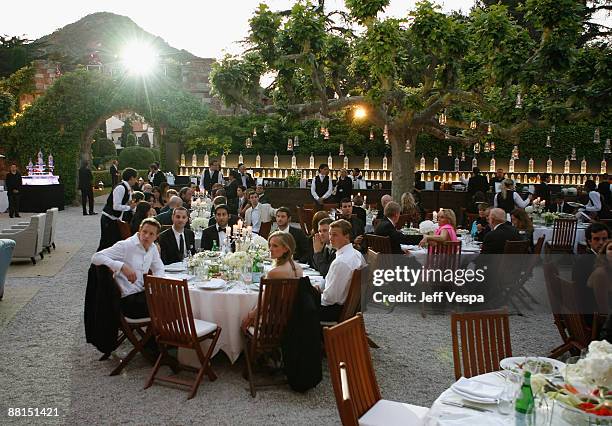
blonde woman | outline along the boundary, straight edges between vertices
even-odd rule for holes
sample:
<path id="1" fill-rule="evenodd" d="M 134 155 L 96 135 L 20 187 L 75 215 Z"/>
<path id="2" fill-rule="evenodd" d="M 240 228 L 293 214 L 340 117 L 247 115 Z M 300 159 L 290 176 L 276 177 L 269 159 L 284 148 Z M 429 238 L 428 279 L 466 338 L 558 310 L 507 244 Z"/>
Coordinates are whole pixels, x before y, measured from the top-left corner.
<path id="1" fill-rule="evenodd" d="M 508 215 L 514 210 L 518 208 L 523 209 L 529 205 L 533 196 L 530 194 L 526 200 L 523 200 L 515 190 L 514 180 L 506 179 L 502 183 L 501 188 L 501 192 L 495 195 L 494 200 L 494 207 L 503 209 Z"/>
<path id="2" fill-rule="evenodd" d="M 401 214 L 409 216 L 407 223 L 410 224 L 410 223 L 417 224 L 421 222 L 421 217 L 420 212 L 413 195 L 409 192 L 404 192 L 401 197 Z"/>
<path id="3" fill-rule="evenodd" d="M 271 258 L 274 259 L 274 268 L 269 271 L 266 275 L 266 279 L 283 279 L 300 278 L 304 275 L 301 267 L 293 261 L 293 255 L 296 245 L 294 238 L 291 234 L 279 231 L 276 231 L 269 235 L 268 241 Z M 255 308 L 242 320 L 242 329 L 244 330 L 253 325 L 257 314 L 257 309 Z"/>
<path id="4" fill-rule="evenodd" d="M 433 242 L 435 243 L 449 241 L 455 242 L 458 241 L 457 236 L 455 231 L 456 227 L 456 217 L 454 211 L 450 209 L 442 209 L 438 215 L 438 222 L 439 226 L 433 236 L 428 235 L 424 235 L 419 245 L 424 246 L 428 242 Z"/>

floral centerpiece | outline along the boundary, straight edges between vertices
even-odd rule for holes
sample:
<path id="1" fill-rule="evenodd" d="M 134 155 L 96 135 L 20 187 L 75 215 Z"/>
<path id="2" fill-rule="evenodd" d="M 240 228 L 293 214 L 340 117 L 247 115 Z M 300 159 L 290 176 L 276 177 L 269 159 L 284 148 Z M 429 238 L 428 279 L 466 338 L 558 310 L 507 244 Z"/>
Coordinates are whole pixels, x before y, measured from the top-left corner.
<path id="1" fill-rule="evenodd" d="M 207 227 L 208 227 L 209 219 L 204 217 L 196 217 L 191 219 L 191 227 L 194 232 L 200 232 Z"/>
<path id="2" fill-rule="evenodd" d="M 241 270 L 251 266 L 252 264 L 252 257 L 249 253 L 242 251 L 237 251 L 229 254 L 222 259 L 223 263 L 231 270 Z"/>
<path id="3" fill-rule="evenodd" d="M 286 178 L 287 183 L 288 187 L 299 187 L 301 177 L 301 170 L 295 170 L 295 169 L 291 171 L 291 172 Z"/>
<path id="4" fill-rule="evenodd" d="M 558 215 L 556 213 L 550 212 L 546 212 L 541 215 L 541 216 L 543 220 L 544 220 L 546 225 L 551 225 L 555 222 L 553 221 L 558 218 Z"/>
<path id="5" fill-rule="evenodd" d="M 188 258 L 188 268 L 194 268 L 202 266 L 210 261 L 211 258 L 218 257 L 219 252 L 206 251 L 201 251 L 203 252 L 199 252 Z"/>
<path id="6" fill-rule="evenodd" d="M 419 232 L 423 235 L 433 235 L 434 232 L 438 229 L 438 225 L 434 223 L 435 222 L 428 220 L 424 220 L 426 221 L 422 221 L 419 225 Z"/>

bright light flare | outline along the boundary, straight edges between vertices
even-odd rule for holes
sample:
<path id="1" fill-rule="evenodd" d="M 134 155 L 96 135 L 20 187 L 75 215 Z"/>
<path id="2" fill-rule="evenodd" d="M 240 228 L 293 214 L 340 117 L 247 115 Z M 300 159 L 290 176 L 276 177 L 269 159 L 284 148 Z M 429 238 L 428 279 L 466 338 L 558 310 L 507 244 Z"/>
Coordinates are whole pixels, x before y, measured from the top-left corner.
<path id="1" fill-rule="evenodd" d="M 354 118 L 357 119 L 363 119 L 367 116 L 367 112 L 365 108 L 360 106 L 359 106 L 354 109 Z"/>
<path id="2" fill-rule="evenodd" d="M 132 74 L 143 76 L 152 72 L 158 60 L 157 53 L 153 47 L 147 43 L 140 41 L 132 41 L 125 46 L 121 53 L 121 60 L 125 68 Z"/>

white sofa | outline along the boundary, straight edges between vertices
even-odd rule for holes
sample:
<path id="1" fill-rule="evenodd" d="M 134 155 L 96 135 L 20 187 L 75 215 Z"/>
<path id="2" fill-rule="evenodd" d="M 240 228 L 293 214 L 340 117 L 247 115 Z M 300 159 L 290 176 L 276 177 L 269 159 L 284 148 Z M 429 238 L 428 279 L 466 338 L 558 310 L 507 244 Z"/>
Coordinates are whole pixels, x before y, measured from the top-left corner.
<path id="1" fill-rule="evenodd" d="M 43 242 L 46 214 L 43 213 L 32 216 L 29 223 L 13 225 L 12 229 L 7 229 L 0 231 L 0 239 L 10 239 L 15 241 L 16 245 L 13 254 L 13 258 L 30 258 L 33 264 L 36 264 L 36 256 L 39 255 L 43 258 Z"/>

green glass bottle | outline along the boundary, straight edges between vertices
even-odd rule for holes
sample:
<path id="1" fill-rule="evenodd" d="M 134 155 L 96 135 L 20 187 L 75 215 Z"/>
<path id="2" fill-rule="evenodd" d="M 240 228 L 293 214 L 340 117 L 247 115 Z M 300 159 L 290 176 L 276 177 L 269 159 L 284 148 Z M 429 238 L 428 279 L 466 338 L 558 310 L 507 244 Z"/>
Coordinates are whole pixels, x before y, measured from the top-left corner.
<path id="1" fill-rule="evenodd" d="M 252 283 L 256 284 L 260 283 L 263 271 L 261 265 L 260 260 L 258 255 L 256 255 L 253 261 L 252 268 Z"/>
<path id="2" fill-rule="evenodd" d="M 211 250 L 211 251 L 215 252 L 219 251 L 219 248 L 217 244 L 216 240 L 213 240 L 213 244 Z"/>
<path id="3" fill-rule="evenodd" d="M 515 425 L 520 426 L 527 426 L 535 424 L 534 418 L 535 414 L 534 405 L 535 407 L 533 393 L 530 382 L 531 373 L 527 370 L 524 374 L 524 380 L 520 391 L 520 395 L 517 399 L 515 405 Z"/>

